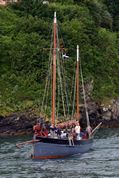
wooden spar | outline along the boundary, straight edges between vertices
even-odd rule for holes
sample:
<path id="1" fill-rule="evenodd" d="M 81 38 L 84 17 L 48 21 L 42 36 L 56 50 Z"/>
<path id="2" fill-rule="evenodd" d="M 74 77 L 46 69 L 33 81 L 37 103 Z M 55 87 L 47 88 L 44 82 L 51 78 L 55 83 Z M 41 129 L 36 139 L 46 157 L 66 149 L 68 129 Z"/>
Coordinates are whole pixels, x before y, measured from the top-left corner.
<path id="1" fill-rule="evenodd" d="M 79 107 L 79 47 L 77 44 L 77 59 L 76 72 L 76 117 L 79 121 L 80 118 Z"/>
<path id="2" fill-rule="evenodd" d="M 53 37 L 54 35 L 54 42 L 53 53 L 53 57 L 52 72 L 52 109 L 51 122 L 53 128 L 55 125 L 55 105 L 56 91 L 56 57 L 57 43 L 57 25 L 56 12 L 54 12 L 54 24 L 53 29 L 54 33 Z"/>
<path id="3" fill-rule="evenodd" d="M 17 149 L 18 148 L 19 148 L 24 145 L 29 144 L 33 144 L 37 142 L 39 142 L 39 140 L 31 140 L 29 141 L 22 142 L 18 144 L 16 144 Z"/>
<path id="4" fill-rule="evenodd" d="M 93 137 L 94 137 L 94 136 L 102 124 L 102 122 L 100 122 L 92 131 L 89 136 L 90 138 Z"/>

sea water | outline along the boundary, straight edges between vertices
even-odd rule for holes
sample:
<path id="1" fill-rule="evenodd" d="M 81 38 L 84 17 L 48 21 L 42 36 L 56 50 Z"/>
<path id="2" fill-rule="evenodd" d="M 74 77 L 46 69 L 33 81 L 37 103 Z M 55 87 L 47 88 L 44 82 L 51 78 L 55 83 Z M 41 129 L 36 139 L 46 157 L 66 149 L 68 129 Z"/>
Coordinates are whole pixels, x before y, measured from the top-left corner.
<path id="1" fill-rule="evenodd" d="M 26 137 L 18 137 L 0 138 L 0 178 L 119 178 L 119 129 L 100 129 L 95 138 L 92 150 L 87 153 L 81 155 L 77 155 L 63 159 L 46 160 L 34 161 L 30 158 L 30 156 L 32 152 L 32 146 L 30 145 L 25 145 L 19 149 L 14 144 L 32 139 L 32 136 Z"/>

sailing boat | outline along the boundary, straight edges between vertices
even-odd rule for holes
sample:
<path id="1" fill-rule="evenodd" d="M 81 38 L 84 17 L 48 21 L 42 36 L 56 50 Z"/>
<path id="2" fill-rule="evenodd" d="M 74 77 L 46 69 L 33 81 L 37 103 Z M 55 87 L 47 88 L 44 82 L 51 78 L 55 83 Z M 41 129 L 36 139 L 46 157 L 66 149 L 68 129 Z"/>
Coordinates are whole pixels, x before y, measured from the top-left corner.
<path id="1" fill-rule="evenodd" d="M 60 138 L 44 136 L 35 136 L 35 139 L 33 143 L 33 153 L 32 158 L 35 159 L 42 159 L 61 158 L 72 155 L 84 153 L 90 150 L 92 146 L 93 140 L 93 136 L 89 135 L 91 136 L 85 139 L 77 140 L 78 139 L 73 140 L 73 143 L 70 142 L 68 138 Z M 54 41 L 53 48 L 53 53 L 52 72 L 53 72 L 52 77 L 52 107 L 51 122 L 53 129 L 55 126 L 55 120 L 56 94 L 56 76 L 57 54 L 56 56 L 58 48 L 57 43 L 57 33 L 58 33 L 57 29 L 57 25 L 56 12 L 54 14 L 53 37 Z M 77 44 L 77 58 L 76 77 L 76 85 L 77 101 L 76 118 L 78 121 L 80 117 L 79 110 L 79 47 Z M 89 117 L 88 119 L 88 127 L 89 125 Z"/>

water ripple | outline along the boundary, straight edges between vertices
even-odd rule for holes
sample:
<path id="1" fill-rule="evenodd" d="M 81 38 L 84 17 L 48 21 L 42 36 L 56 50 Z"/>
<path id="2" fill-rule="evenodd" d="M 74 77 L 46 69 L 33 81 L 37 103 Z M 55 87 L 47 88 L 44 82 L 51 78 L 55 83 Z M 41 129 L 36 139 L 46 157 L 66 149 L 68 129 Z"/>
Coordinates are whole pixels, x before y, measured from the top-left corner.
<path id="1" fill-rule="evenodd" d="M 106 130 L 100 130 L 94 141 L 94 145 L 92 150 L 91 151 L 80 156 L 79 155 L 70 157 L 70 158 L 55 160 L 51 160 L 33 161 L 30 159 L 30 155 L 32 151 L 32 147 L 30 146 L 26 146 L 20 149 L 17 149 L 15 145 L 17 142 L 21 142 L 29 139 L 25 137 L 14 138 L 10 138 L 0 139 L 1 144 L 0 147 L 0 178 L 56 178 L 119 178 L 119 134 L 118 129 L 112 129 L 114 130 L 108 129 L 109 130 L 104 129 Z"/>

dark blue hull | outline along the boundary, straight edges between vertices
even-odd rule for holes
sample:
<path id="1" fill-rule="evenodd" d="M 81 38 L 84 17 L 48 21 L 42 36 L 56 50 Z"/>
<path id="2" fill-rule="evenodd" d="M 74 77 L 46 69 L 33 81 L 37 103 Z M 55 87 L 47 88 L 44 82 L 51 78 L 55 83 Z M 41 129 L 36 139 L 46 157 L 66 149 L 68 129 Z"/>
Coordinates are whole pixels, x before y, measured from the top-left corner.
<path id="1" fill-rule="evenodd" d="M 85 140 L 74 141 L 74 145 L 69 146 L 69 140 L 57 139 L 51 138 L 40 137 L 36 138 L 40 140 L 38 141 L 40 142 L 34 143 L 33 150 L 34 148 L 33 159 L 45 159 L 58 158 L 62 158 L 67 156 L 71 156 L 77 154 L 81 154 L 89 151 L 92 147 L 93 139 L 89 139 Z"/>

